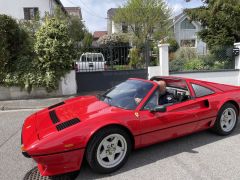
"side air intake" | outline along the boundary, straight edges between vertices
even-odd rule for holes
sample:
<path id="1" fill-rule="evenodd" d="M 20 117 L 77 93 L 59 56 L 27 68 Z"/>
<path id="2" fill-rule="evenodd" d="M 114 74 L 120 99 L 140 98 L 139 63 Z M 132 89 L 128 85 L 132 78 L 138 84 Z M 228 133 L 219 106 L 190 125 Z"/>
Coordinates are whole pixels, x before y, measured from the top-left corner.
<path id="1" fill-rule="evenodd" d="M 53 123 L 53 124 L 57 124 L 59 121 L 60 123 L 60 121 L 57 116 L 55 110 L 51 111 L 49 113 L 51 119 Z"/>
<path id="2" fill-rule="evenodd" d="M 64 102 L 59 102 L 61 103 L 58 103 L 47 108 L 50 110 L 53 109 L 57 107 L 65 104 Z"/>
<path id="3" fill-rule="evenodd" d="M 80 122 L 81 121 L 77 118 L 74 118 L 74 119 L 67 121 L 57 125 L 56 127 L 58 131 L 60 131 L 74 125 Z"/>

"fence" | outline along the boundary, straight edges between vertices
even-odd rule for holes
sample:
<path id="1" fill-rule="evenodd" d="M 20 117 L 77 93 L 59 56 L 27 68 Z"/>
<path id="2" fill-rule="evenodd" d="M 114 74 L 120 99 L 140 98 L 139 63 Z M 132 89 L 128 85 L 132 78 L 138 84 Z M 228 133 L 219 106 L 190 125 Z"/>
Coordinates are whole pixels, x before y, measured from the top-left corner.
<path id="1" fill-rule="evenodd" d="M 143 53 L 139 53 L 135 55 L 141 60 L 136 63 L 133 60 L 134 57 L 131 56 L 131 47 L 129 46 L 106 46 L 108 47 L 103 47 L 91 48 L 87 49 L 85 53 L 82 54 L 76 64 L 76 68 L 77 72 L 87 72 L 106 71 L 121 70 L 142 69 L 146 69 L 146 62 L 144 56 L 143 58 Z"/>
<path id="2" fill-rule="evenodd" d="M 232 54 L 232 48 L 225 51 L 232 55 L 230 57 L 231 63 L 231 68 L 227 69 L 203 70 L 179 72 L 170 72 L 169 74 L 169 62 L 168 45 L 159 45 L 160 57 L 160 66 L 158 66 L 148 67 L 148 77 L 149 79 L 154 76 L 166 76 L 170 75 L 175 76 L 184 77 L 197 79 L 214 82 L 232 85 L 235 85 L 240 86 L 240 58 L 239 53 L 240 43 L 235 43 L 235 50 Z"/>

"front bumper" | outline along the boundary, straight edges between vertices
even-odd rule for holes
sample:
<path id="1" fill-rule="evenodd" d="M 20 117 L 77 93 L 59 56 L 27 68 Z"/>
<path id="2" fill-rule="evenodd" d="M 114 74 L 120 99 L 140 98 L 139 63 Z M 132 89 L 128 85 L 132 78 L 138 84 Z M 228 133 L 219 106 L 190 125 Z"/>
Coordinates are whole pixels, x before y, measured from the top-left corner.
<path id="1" fill-rule="evenodd" d="M 32 157 L 38 164 L 38 168 L 42 176 L 53 176 L 67 173 L 72 172 L 79 170 L 84 156 L 84 149 L 79 149 L 75 150 L 66 152 L 48 155 L 38 156 L 32 156 Z"/>

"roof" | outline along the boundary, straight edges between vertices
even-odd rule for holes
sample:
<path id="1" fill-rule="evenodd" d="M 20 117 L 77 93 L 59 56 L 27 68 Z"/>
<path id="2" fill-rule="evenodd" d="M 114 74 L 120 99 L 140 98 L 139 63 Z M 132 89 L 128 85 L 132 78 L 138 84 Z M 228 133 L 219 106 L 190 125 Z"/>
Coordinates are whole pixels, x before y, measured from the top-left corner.
<path id="1" fill-rule="evenodd" d="M 112 8 L 108 10 L 107 15 L 108 18 L 112 19 L 116 12 L 118 8 Z"/>
<path id="2" fill-rule="evenodd" d="M 107 35 L 107 31 L 95 31 L 93 35 L 94 39 L 98 39 L 103 36 L 106 35 Z"/>

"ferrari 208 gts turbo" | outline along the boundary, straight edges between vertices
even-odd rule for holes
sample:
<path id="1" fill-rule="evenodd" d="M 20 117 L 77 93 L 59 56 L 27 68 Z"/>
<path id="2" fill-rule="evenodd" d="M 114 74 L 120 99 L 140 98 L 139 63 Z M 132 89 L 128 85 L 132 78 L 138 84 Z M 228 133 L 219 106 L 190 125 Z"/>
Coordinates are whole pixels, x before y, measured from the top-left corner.
<path id="1" fill-rule="evenodd" d="M 100 95 L 94 96 L 81 96 L 70 99 L 47 108 L 33 114 L 25 120 L 22 130 L 22 152 L 24 156 L 34 159 L 42 176 L 53 176 L 77 171 L 80 169 L 82 161 L 85 158 L 91 169 L 99 173 L 110 173 L 117 170 L 125 164 L 129 155 L 132 150 L 200 131 L 210 129 L 220 135 L 228 135 L 233 132 L 237 124 L 239 114 L 240 98 L 240 87 L 178 77 L 162 77 L 154 77 L 150 80 L 136 79 L 129 79 L 114 87 Z M 173 101 L 169 103 L 161 104 L 159 102 L 161 97 L 159 81 L 164 81 L 166 85 L 166 90 Z"/>

